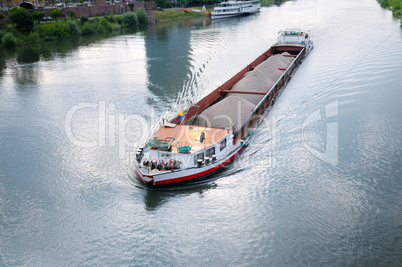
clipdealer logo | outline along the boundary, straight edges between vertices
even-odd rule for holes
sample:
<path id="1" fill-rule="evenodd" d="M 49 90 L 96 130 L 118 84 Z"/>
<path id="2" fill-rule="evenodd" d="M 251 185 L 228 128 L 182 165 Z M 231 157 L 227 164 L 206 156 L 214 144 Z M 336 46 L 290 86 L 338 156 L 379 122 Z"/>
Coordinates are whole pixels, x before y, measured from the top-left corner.
<path id="1" fill-rule="evenodd" d="M 326 143 L 324 152 L 319 151 L 316 149 L 308 145 L 306 141 L 305 128 L 309 125 L 322 120 L 325 121 L 330 118 L 338 116 L 338 105 L 339 107 L 338 99 L 324 106 L 325 115 L 323 115 L 321 110 L 319 109 L 316 110 L 305 119 L 302 126 L 302 138 L 304 147 L 311 153 L 318 158 L 334 166 L 338 165 L 338 121 L 326 122 Z"/>
<path id="2" fill-rule="evenodd" d="M 146 119 L 138 114 L 126 115 L 115 112 L 115 104 L 112 103 L 107 105 L 105 101 L 99 101 L 98 103 L 84 102 L 73 106 L 67 113 L 65 119 L 65 132 L 68 139 L 74 145 L 82 148 L 103 147 L 115 147 L 117 142 L 119 159 L 127 159 L 126 148 L 132 149 L 139 146 L 142 138 L 144 134 L 149 132 L 150 128 Z M 326 122 L 326 138 L 325 151 L 319 151 L 308 144 L 308 139 L 304 129 L 308 126 L 319 121 L 327 121 L 332 118 L 338 116 L 338 99 L 324 106 L 324 111 L 318 109 L 313 112 L 303 121 L 302 128 L 302 137 L 304 148 L 316 157 L 334 166 L 338 165 L 338 122 L 334 121 Z M 75 123 L 81 123 L 73 120 L 81 112 L 87 112 L 89 111 L 93 113 L 91 119 L 97 120 L 97 135 L 90 140 L 85 140 L 73 131 Z M 264 123 L 269 123 L 269 125 L 260 125 L 263 127 L 268 127 L 271 134 L 270 144 L 273 146 L 277 143 L 276 122 L 281 118 L 274 117 Z M 128 126 L 134 127 L 139 134 L 133 141 L 127 135 Z M 154 118 L 154 113 L 151 108 L 151 118 Z"/>
<path id="3" fill-rule="evenodd" d="M 115 112 L 115 104 L 112 103 L 107 106 L 105 101 L 99 101 L 99 103 L 83 102 L 72 107 L 66 114 L 64 126 L 66 135 L 69 141 L 76 146 L 83 148 L 102 147 L 115 147 L 117 142 L 119 157 L 119 159 L 126 159 L 126 147 L 133 148 L 139 145 L 142 136 L 149 131 L 149 127 L 145 118 L 136 114 L 132 115 L 126 115 Z M 79 112 L 86 112 L 92 112 L 91 119 L 97 120 L 97 137 L 95 137 L 91 140 L 81 140 L 73 130 L 74 118 Z M 140 134 L 136 141 L 130 141 L 126 133 L 129 124 L 134 125 L 136 129 Z"/>

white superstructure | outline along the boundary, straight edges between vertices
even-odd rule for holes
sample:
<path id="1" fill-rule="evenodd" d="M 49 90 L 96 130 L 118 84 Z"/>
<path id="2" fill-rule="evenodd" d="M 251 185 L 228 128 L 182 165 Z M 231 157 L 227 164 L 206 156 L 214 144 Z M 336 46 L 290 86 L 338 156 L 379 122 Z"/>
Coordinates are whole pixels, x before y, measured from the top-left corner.
<path id="1" fill-rule="evenodd" d="M 277 41 L 277 44 L 299 44 L 306 47 L 307 52 L 311 51 L 313 47 L 313 41 L 311 41 L 308 32 L 304 32 L 300 29 L 294 28 L 290 28 L 292 29 L 288 29 L 280 31 L 279 34 Z"/>
<path id="2" fill-rule="evenodd" d="M 254 0 L 250 1 L 225 1 L 220 3 L 218 7 L 215 7 L 213 11 L 211 11 L 211 19 L 215 19 L 226 18 L 236 16 L 251 14 L 259 11 L 261 7 L 261 5 L 260 0 Z"/>

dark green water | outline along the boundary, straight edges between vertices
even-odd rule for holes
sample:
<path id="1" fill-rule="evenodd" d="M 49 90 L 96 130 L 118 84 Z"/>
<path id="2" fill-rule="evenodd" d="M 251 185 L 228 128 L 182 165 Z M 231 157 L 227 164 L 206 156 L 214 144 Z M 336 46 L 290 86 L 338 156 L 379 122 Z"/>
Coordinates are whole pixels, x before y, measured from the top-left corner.
<path id="1" fill-rule="evenodd" d="M 402 141 L 402 30 L 398 21 L 374 0 L 338 1 L 299 0 L 277 7 L 263 8 L 258 15 L 212 22 L 206 19 L 152 25 L 143 31 L 107 38 L 102 37 L 33 45 L 0 52 L 0 265 L 74 266 L 78 265 L 169 266 L 222 266 L 226 265 L 255 266 L 400 266 L 402 262 Z M 127 174 L 128 154 L 154 122 L 165 112 L 176 112 L 216 88 L 263 52 L 276 41 L 277 32 L 290 26 L 309 30 L 315 44 L 314 49 L 296 73 L 256 134 L 252 143 L 234 164 L 209 180 L 184 188 L 161 191 L 147 191 L 137 179 L 130 180 Z"/>

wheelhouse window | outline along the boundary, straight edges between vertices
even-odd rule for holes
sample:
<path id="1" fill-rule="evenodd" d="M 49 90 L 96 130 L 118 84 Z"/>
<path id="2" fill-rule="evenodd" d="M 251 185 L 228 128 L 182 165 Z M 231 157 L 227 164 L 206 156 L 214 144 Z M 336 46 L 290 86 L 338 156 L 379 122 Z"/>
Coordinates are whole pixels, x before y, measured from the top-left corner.
<path id="1" fill-rule="evenodd" d="M 220 142 L 220 151 L 222 151 L 226 146 L 226 142 L 227 144 L 226 139 L 226 137 L 224 140 Z"/>
<path id="2" fill-rule="evenodd" d="M 204 153 L 201 153 L 194 155 L 194 165 L 197 165 L 198 161 L 198 159 L 201 159 L 203 162 L 204 158 Z"/>
<path id="3" fill-rule="evenodd" d="M 205 156 L 210 158 L 211 156 L 215 154 L 215 147 L 213 147 L 208 149 L 207 149 L 205 154 L 207 154 Z"/>

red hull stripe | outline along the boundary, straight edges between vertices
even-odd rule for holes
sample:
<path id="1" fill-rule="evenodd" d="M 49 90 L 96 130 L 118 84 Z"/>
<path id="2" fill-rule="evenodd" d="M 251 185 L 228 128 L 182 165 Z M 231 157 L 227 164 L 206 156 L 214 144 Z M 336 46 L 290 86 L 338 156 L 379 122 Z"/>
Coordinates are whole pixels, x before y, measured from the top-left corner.
<path id="1" fill-rule="evenodd" d="M 142 175 L 138 172 L 136 168 L 135 167 L 135 171 L 142 181 L 146 184 L 147 182 L 144 180 Z M 149 178 L 153 179 L 151 178 L 154 178 L 150 176 Z"/>
<path id="2" fill-rule="evenodd" d="M 242 146 L 235 154 L 225 161 L 218 165 L 212 168 L 196 174 L 185 176 L 167 180 L 161 181 L 155 181 L 154 184 L 157 185 L 172 183 L 183 181 L 199 177 L 206 175 L 212 172 L 221 168 L 227 164 L 244 149 L 244 146 Z"/>

